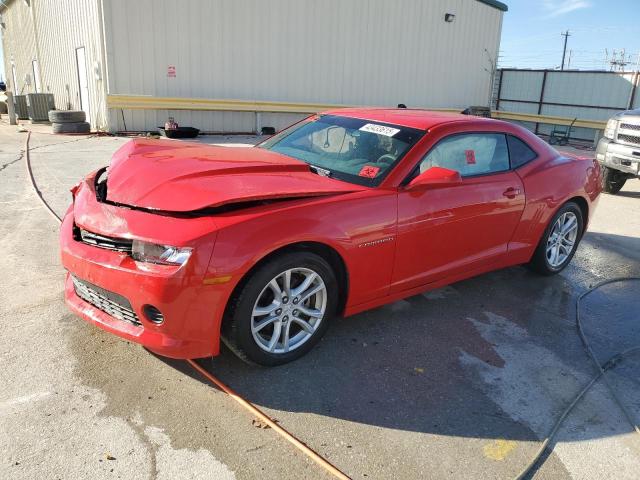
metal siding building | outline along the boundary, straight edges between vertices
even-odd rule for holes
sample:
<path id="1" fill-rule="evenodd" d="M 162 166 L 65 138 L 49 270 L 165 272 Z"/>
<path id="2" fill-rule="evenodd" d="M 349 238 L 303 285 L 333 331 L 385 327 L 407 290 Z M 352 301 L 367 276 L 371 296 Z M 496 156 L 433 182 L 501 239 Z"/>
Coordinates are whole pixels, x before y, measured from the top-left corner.
<path id="1" fill-rule="evenodd" d="M 30 72 L 32 59 L 39 60 L 42 89 L 55 94 L 57 108 L 81 108 L 81 75 L 86 76 L 90 116 L 94 128 L 114 130 L 153 130 L 172 115 L 179 124 L 217 132 L 248 132 L 261 125 L 281 128 L 309 112 L 325 109 L 329 105 L 362 105 L 428 107 L 461 109 L 471 105 L 488 105 L 491 87 L 491 64 L 498 52 L 504 5 L 492 0 L 402 0 L 395 2 L 380 0 L 275 0 L 192 0 L 178 8 L 173 0 L 65 0 L 0 0 L 7 75 L 14 61 L 19 79 Z M 85 47 L 85 74 L 78 72 L 77 49 Z M 456 14 L 453 23 L 444 21 L 445 13 Z M 242 101 L 221 103 L 210 99 Z"/>
<path id="2" fill-rule="evenodd" d="M 36 84 L 40 85 L 40 92 L 54 93 L 56 106 L 59 109 L 87 109 L 93 128 L 108 129 L 106 102 L 106 89 L 102 79 L 104 74 L 101 17 L 101 2 L 96 0 L 4 0 L 0 5 L 5 68 L 8 79 L 8 86 L 16 94 L 37 92 Z M 85 51 L 85 68 L 83 72 L 87 80 L 87 104 L 81 104 L 77 58 L 78 48 Z M 13 85 L 12 71 L 15 67 L 17 85 Z M 33 69 L 34 60 L 39 65 L 38 72 Z M 30 85 L 24 81 L 27 74 L 31 79 Z"/>

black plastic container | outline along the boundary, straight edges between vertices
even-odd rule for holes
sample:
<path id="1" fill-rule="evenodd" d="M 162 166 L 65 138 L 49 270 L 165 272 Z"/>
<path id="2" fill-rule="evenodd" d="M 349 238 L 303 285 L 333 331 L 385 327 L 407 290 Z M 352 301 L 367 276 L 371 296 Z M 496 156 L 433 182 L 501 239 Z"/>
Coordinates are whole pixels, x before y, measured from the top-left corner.
<path id="1" fill-rule="evenodd" d="M 161 135 L 170 138 L 175 139 L 194 138 L 198 136 L 200 131 L 199 129 L 191 127 L 179 127 L 175 129 L 166 129 L 162 127 L 158 127 L 158 130 Z"/>

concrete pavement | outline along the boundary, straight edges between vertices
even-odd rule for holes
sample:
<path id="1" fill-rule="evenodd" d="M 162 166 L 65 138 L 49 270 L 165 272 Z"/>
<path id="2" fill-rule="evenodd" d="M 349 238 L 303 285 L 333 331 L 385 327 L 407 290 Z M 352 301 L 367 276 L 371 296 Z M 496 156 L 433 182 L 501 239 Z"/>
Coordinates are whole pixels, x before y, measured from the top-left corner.
<path id="1" fill-rule="evenodd" d="M 267 369 L 246 366 L 226 350 L 206 367 L 353 478 L 512 478 L 526 464 L 563 409 L 596 372 L 582 348 L 573 321 L 575 297 L 600 279 L 640 274 L 640 181 L 631 181 L 618 196 L 603 195 L 590 227 L 571 266 L 554 278 L 542 278 L 521 267 L 495 272 L 335 322 L 323 341 L 305 358 L 284 367 Z M 38 202 L 28 183 L 21 153 L 25 136 L 0 123 L 0 265 L 4 273 L 0 291 L 2 382 L 0 393 L 0 476 L 4 478 L 328 478 L 324 472 L 270 430 L 252 426 L 252 418 L 222 393 L 209 386 L 183 362 L 166 361 L 83 322 L 68 312 L 62 301 L 62 274 L 57 251 L 57 226 Z M 557 445 L 533 478 L 636 478 L 640 467 L 640 439 L 600 383 L 589 393 L 560 430 Z M 31 158 L 39 188 L 55 210 L 62 213 L 70 202 L 69 188 L 86 173 L 108 163 L 111 154 L 127 139 L 108 137 L 86 139 L 33 133 Z M 640 342 L 637 314 L 637 283 L 605 287 L 585 301 L 584 323 L 600 359 Z M 628 408 L 640 422 L 640 357 L 623 362 L 610 377 Z M 203 142 L 253 143 L 255 138 L 200 138 Z"/>

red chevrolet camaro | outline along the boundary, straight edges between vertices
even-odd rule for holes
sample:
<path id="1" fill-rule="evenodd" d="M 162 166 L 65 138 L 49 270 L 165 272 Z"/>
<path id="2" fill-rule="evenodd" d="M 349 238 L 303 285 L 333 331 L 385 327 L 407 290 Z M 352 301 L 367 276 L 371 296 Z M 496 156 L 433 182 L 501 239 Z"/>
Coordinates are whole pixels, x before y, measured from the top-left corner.
<path id="1" fill-rule="evenodd" d="M 73 200 L 61 228 L 62 263 L 68 271 L 65 300 L 76 314 L 106 330 L 171 358 L 193 358 L 218 355 L 221 339 L 244 360 L 263 365 L 279 365 L 300 357 L 317 343 L 335 315 L 347 316 L 495 269 L 526 263 L 542 274 L 556 274 L 571 261 L 601 191 L 599 166 L 594 160 L 562 155 L 522 127 L 490 119 L 406 109 L 347 109 L 315 115 L 250 148 L 231 148 L 163 140 L 132 140 L 117 151 L 110 166 L 91 174 L 72 190 Z"/>

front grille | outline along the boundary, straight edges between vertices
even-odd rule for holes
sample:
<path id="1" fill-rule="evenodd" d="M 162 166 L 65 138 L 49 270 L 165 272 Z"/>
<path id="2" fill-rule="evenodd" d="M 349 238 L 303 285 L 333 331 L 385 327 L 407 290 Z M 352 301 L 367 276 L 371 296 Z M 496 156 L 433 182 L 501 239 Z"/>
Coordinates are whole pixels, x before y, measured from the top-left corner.
<path id="1" fill-rule="evenodd" d="M 619 128 L 624 129 L 631 130 L 640 131 L 640 124 L 633 124 L 624 123 L 620 124 Z"/>
<path id="2" fill-rule="evenodd" d="M 82 299 L 102 311 L 117 319 L 125 321 L 137 326 L 142 325 L 137 315 L 133 310 L 129 301 L 124 297 L 118 294 L 111 292 L 87 282 L 78 279 L 72 276 L 75 293 Z"/>
<path id="3" fill-rule="evenodd" d="M 131 254 L 132 250 L 132 240 L 126 239 L 103 236 L 80 228 L 74 225 L 73 232 L 74 239 L 83 243 L 110 250 Z"/>
<path id="4" fill-rule="evenodd" d="M 618 134 L 617 137 L 618 141 L 624 142 L 624 143 L 640 145 L 640 136 L 636 136 L 624 134 Z"/>

